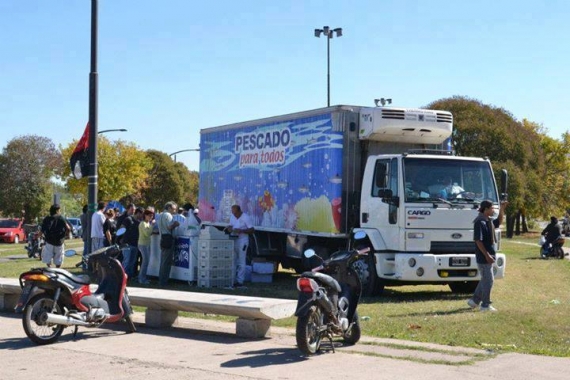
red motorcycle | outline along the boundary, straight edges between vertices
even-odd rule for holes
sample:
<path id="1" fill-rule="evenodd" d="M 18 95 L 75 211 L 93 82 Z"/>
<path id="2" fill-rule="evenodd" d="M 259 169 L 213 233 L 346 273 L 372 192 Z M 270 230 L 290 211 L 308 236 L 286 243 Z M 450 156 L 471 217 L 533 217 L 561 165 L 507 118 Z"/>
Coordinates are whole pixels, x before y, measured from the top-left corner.
<path id="1" fill-rule="evenodd" d="M 42 345 L 56 342 L 61 335 L 65 327 L 75 326 L 74 337 L 79 326 L 91 328 L 100 326 L 104 323 L 116 322 L 124 319 L 127 323 L 129 332 L 135 332 L 136 328 L 132 320 L 132 309 L 126 287 L 127 277 L 120 262 L 115 258 L 122 252 L 118 244 L 92 252 L 88 257 L 88 270 L 94 277 L 98 285 L 97 290 L 92 293 L 90 289 L 90 275 L 75 275 L 65 270 L 57 268 L 35 268 L 21 274 L 19 279 L 22 292 L 16 308 L 17 313 L 23 312 L 23 327 L 26 334 L 34 343 Z M 66 256 L 73 256 L 76 252 L 72 250 L 66 252 Z"/>

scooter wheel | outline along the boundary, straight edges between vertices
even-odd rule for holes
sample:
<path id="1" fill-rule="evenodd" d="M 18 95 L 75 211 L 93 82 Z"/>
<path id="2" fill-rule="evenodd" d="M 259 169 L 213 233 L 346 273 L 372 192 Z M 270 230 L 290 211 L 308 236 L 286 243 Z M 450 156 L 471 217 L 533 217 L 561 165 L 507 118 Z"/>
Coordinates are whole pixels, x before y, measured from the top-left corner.
<path id="1" fill-rule="evenodd" d="M 57 302 L 54 306 L 54 301 L 48 294 L 42 293 L 33 297 L 24 308 L 22 321 L 24 330 L 30 340 L 39 345 L 52 344 L 50 343 L 56 342 L 61 335 L 65 326 L 57 324 L 49 324 L 43 321 L 42 320 L 42 314 L 53 311 L 53 313 L 63 315 L 61 306 Z"/>
<path id="2" fill-rule="evenodd" d="M 307 356 L 315 354 L 319 350 L 322 338 L 322 333 L 324 322 L 323 314 L 317 306 L 313 305 L 305 315 L 301 316 L 297 319 L 296 330 L 296 339 L 297 345 L 300 351 Z"/>
<path id="3" fill-rule="evenodd" d="M 355 311 L 352 321 L 354 323 L 348 333 L 343 334 L 344 343 L 348 345 L 353 345 L 357 343 L 360 339 L 361 335 L 361 330 L 360 326 L 358 313 Z"/>

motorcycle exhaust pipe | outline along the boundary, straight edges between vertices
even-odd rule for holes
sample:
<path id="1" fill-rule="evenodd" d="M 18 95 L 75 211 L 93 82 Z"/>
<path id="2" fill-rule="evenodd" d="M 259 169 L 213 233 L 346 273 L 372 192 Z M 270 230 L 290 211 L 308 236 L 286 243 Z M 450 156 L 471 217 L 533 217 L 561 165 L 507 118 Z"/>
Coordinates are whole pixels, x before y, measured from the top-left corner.
<path id="1" fill-rule="evenodd" d="M 90 323 L 80 320 L 74 319 L 70 317 L 57 314 L 49 313 L 45 313 L 42 319 L 46 323 L 56 324 L 68 326 L 90 326 Z"/>
<path id="2" fill-rule="evenodd" d="M 333 311 L 332 304 L 326 293 L 321 291 L 317 291 L 316 294 L 316 301 L 319 306 L 327 313 L 332 314 Z"/>

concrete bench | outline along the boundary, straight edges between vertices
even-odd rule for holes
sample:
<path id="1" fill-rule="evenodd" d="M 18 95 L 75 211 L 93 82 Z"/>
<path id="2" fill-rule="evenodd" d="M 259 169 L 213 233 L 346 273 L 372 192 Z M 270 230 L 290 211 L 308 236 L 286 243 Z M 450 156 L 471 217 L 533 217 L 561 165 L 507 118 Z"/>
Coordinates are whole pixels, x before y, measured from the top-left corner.
<path id="1" fill-rule="evenodd" d="M 233 295 L 229 295 L 168 290 L 143 288 L 128 288 L 131 305 L 146 307 L 145 322 L 147 326 L 158 328 L 170 327 L 176 323 L 179 311 L 216 314 L 232 316 L 237 316 L 236 325 L 236 335 L 249 338 L 261 338 L 267 336 L 270 331 L 271 320 L 286 318 L 294 314 L 297 302 L 292 300 Z M 13 309 L 16 304 L 21 290 L 17 279 L 0 278 L 0 309 Z"/>

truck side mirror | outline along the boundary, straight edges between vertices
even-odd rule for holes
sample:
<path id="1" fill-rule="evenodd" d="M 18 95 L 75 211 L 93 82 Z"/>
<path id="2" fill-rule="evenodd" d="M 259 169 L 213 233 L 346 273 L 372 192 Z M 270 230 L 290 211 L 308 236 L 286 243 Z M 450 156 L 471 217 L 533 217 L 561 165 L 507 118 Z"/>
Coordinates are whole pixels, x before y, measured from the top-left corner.
<path id="1" fill-rule="evenodd" d="M 500 196 L 501 200 L 507 200 L 508 198 L 508 192 L 507 194 L 508 188 L 508 172 L 506 169 L 502 169 L 501 172 L 501 192 Z"/>

